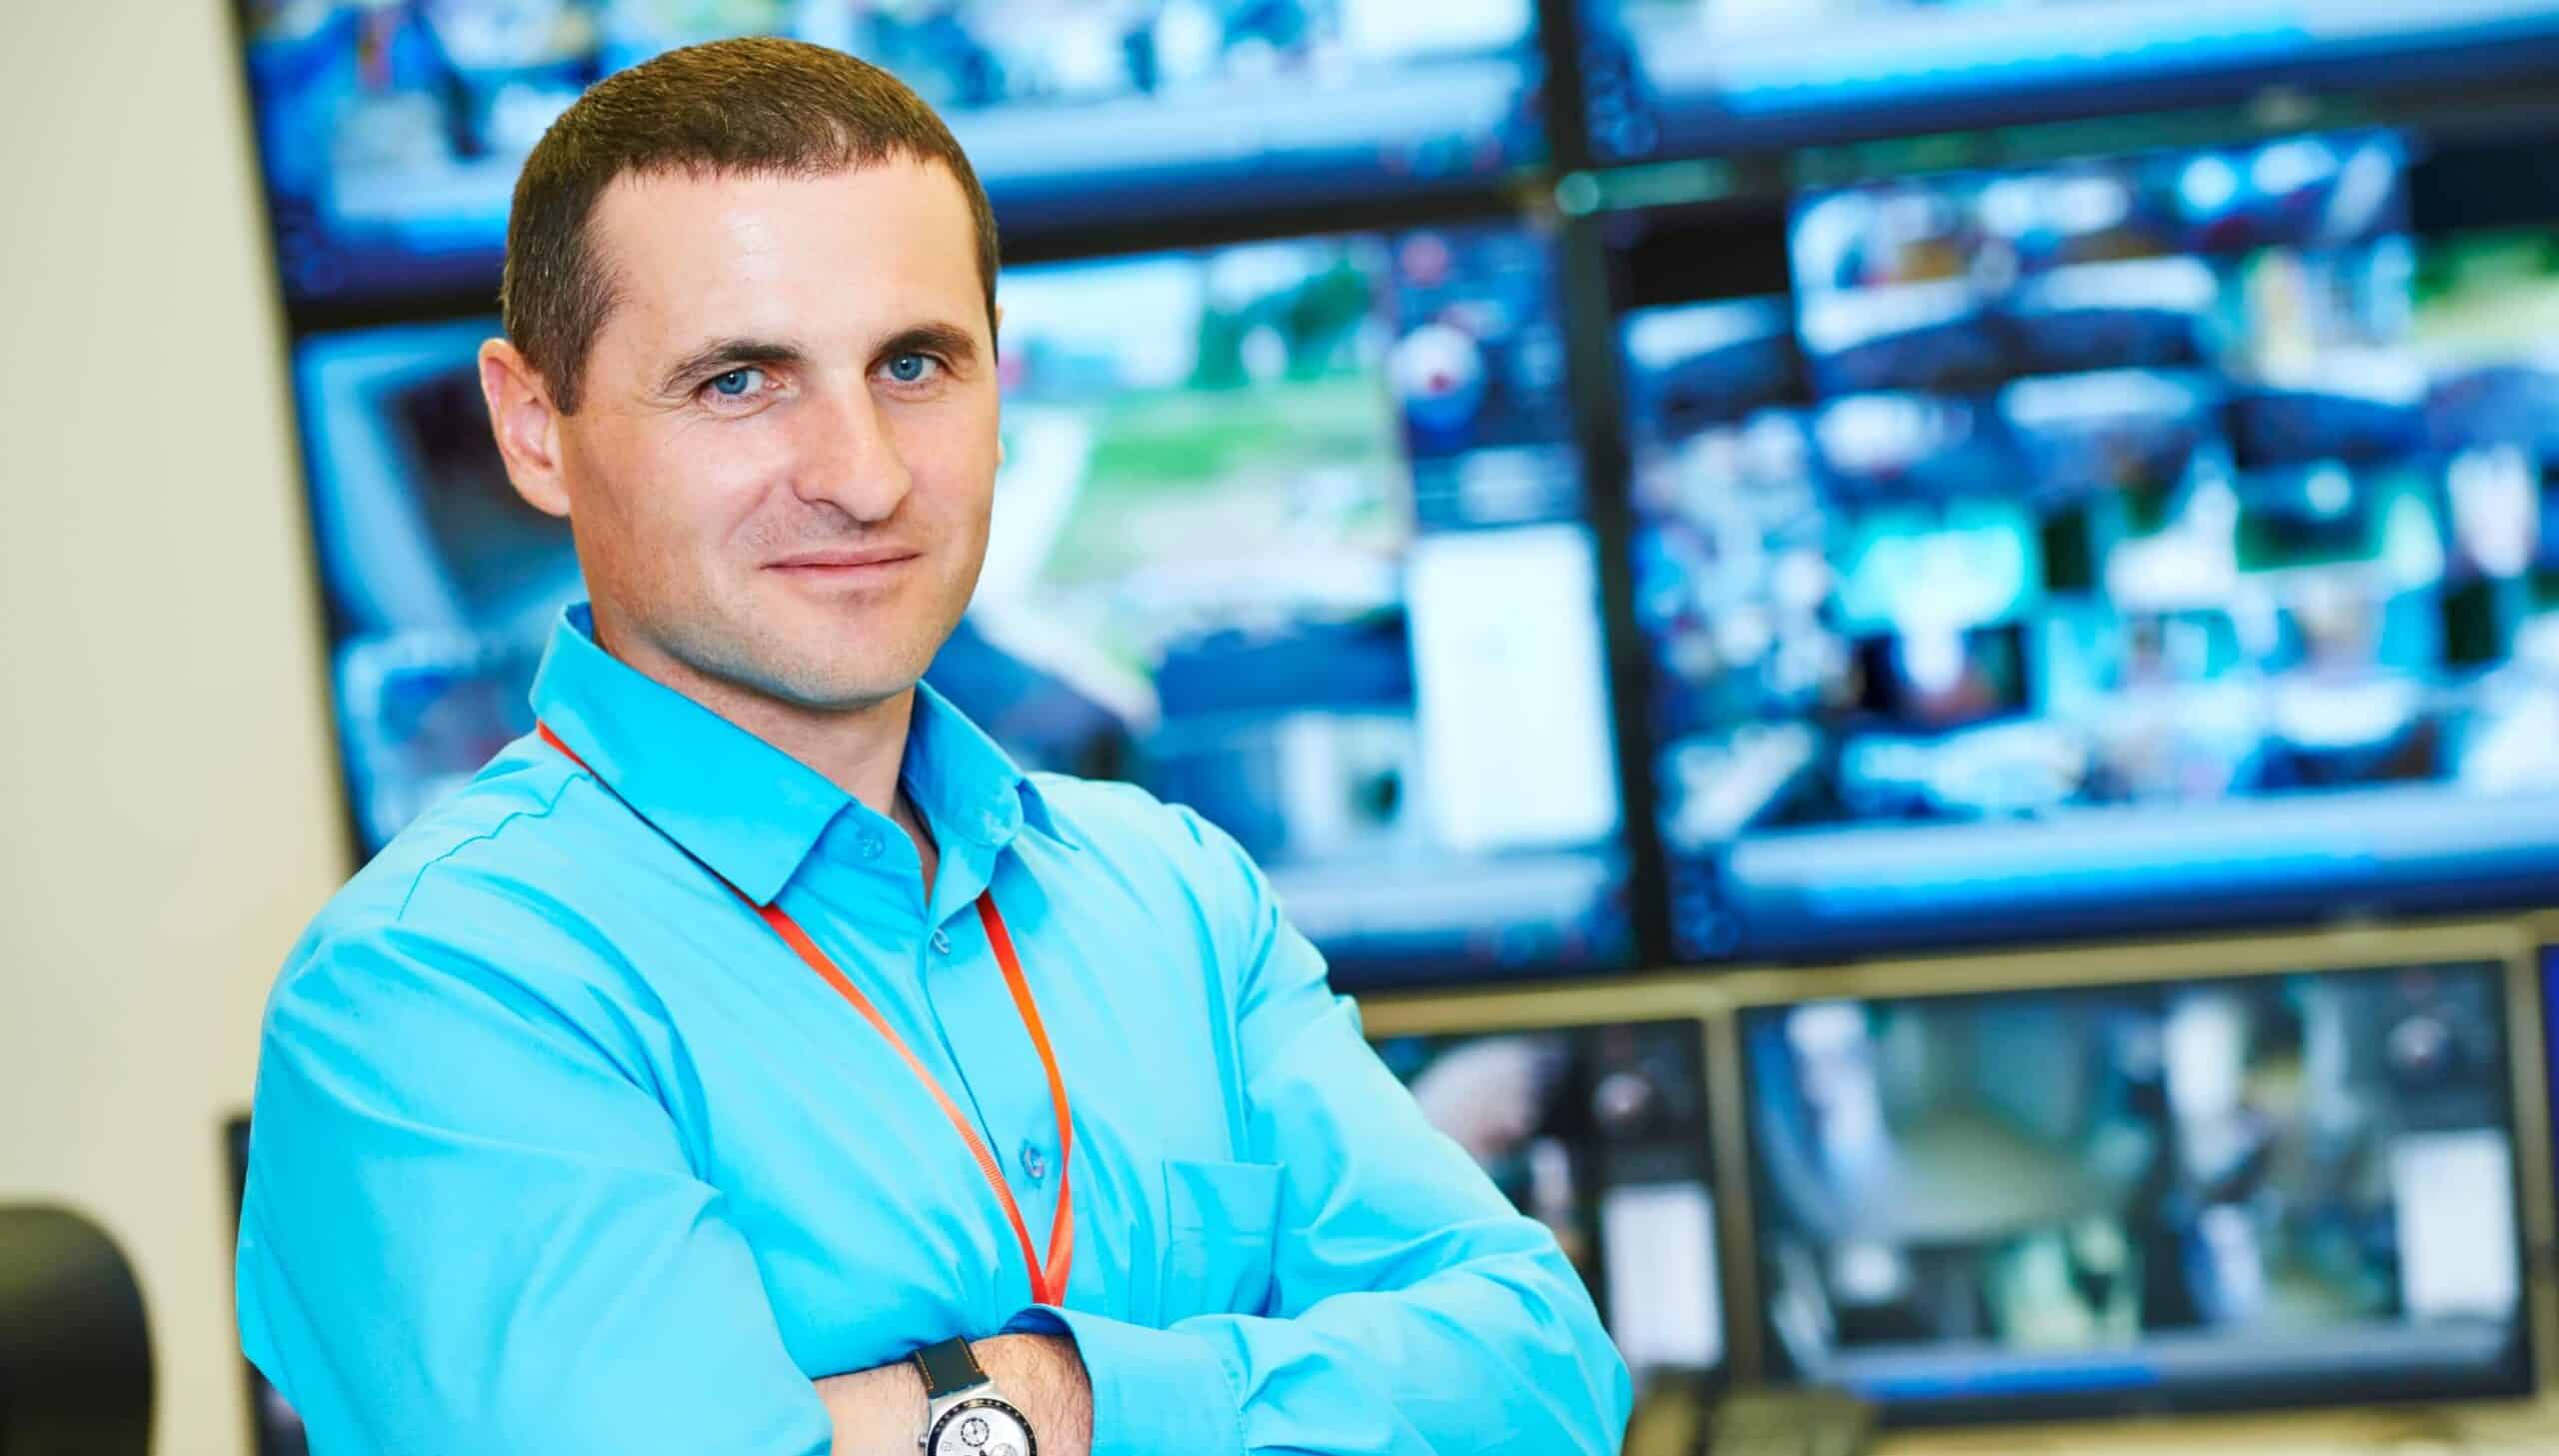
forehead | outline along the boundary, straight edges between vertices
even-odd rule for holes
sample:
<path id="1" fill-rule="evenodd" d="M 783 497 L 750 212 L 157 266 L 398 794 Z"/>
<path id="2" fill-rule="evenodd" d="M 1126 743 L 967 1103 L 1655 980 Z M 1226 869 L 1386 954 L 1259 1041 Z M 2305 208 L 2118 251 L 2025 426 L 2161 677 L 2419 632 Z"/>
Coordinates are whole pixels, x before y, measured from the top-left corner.
<path id="1" fill-rule="evenodd" d="M 893 329 L 929 319 L 975 329 L 984 326 L 984 304 L 974 220 L 958 179 L 942 164 L 895 159 L 878 165 L 807 177 L 672 172 L 621 176 L 602 194 L 592 220 L 596 260 L 615 281 L 616 303 L 598 347 L 619 335 L 626 345 L 681 347 L 703 331 L 778 337 Z"/>

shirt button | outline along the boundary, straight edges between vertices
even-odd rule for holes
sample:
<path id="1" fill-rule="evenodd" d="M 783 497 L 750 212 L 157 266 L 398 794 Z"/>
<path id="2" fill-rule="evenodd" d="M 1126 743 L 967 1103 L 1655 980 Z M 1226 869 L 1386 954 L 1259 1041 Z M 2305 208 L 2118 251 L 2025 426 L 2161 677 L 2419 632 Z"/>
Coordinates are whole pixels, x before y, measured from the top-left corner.
<path id="1" fill-rule="evenodd" d="M 885 837 L 876 829 L 866 828 L 860 833 L 857 843 L 858 852 L 864 859 L 877 859 L 885 852 Z"/>
<path id="2" fill-rule="evenodd" d="M 951 953 L 952 943 L 948 935 L 945 931 L 938 929 L 933 933 L 930 943 L 936 953 L 947 955 Z"/>
<path id="3" fill-rule="evenodd" d="M 1044 1149 L 1037 1142 L 1025 1141 L 1020 1149 L 1019 1156 L 1022 1169 L 1026 1177 L 1033 1186 L 1042 1186 L 1045 1182 L 1048 1164 Z"/>

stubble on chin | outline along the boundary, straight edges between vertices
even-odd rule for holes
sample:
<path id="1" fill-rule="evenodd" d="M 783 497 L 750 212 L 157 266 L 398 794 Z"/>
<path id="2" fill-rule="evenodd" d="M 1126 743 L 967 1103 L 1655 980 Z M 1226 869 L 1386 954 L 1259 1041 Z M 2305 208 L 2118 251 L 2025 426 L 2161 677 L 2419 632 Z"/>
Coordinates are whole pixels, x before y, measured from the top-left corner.
<path id="1" fill-rule="evenodd" d="M 944 609 L 921 621 L 917 604 L 893 599 L 830 622 L 829 614 L 809 612 L 799 604 L 699 604 L 659 624 L 655 636 L 661 651 L 716 694 L 745 696 L 791 712 L 827 716 L 858 713 L 897 698 L 914 687 L 957 625 L 957 616 Z"/>

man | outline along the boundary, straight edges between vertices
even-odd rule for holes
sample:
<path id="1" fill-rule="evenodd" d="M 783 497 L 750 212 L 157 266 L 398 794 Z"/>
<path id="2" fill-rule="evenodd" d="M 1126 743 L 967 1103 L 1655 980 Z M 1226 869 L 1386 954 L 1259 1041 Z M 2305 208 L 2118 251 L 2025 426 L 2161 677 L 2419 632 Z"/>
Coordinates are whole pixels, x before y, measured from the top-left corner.
<path id="1" fill-rule="evenodd" d="M 313 925 L 279 978 L 265 1027 L 238 1272 L 245 1348 L 302 1412 L 320 1452 L 890 1453 L 948 1455 L 1613 1451 L 1630 1393 L 1583 1290 L 1543 1229 L 1514 1213 L 1379 1066 L 1252 863 L 1215 827 L 1130 787 L 1024 773 L 919 677 L 969 602 L 985 548 L 998 458 L 994 229 L 981 188 L 948 131 L 909 91 L 861 61 L 784 41 L 742 41 L 682 50 L 604 81 L 559 120 L 526 164 L 510 224 L 504 327 L 479 360 L 494 430 L 516 489 L 572 526 L 592 601 L 559 626 L 533 695 L 542 726 L 367 865 Z"/>

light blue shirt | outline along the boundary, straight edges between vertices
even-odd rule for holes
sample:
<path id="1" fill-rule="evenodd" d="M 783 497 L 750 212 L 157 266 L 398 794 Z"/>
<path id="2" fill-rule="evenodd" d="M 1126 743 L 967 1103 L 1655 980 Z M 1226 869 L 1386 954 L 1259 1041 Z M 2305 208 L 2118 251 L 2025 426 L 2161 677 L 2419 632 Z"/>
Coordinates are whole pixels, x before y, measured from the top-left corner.
<path id="1" fill-rule="evenodd" d="M 318 1453 L 593 1452 L 820 1456 L 831 1437 L 812 1379 L 884 1364 L 936 1340 L 1028 1329 L 1072 1334 L 1092 1377 L 1097 1451 L 1113 1454 L 1614 1452 L 1631 1390 L 1583 1287 L 1543 1227 L 1515 1212 L 1376 1061 L 1313 948 L 1281 920 L 1263 876 L 1226 834 L 1132 786 L 1025 773 L 945 700 L 920 691 L 902 780 L 940 847 L 929 903 L 910 838 L 815 771 L 604 653 L 581 609 L 557 630 L 533 695 L 538 714 L 595 771 L 524 738 L 364 868 L 313 923 L 278 979 L 265 1019 L 237 1276 L 245 1350 L 303 1414 Z M 1064 1309 L 1034 1307 L 1020 1246 L 956 1130 L 903 1061 L 704 866 L 761 903 L 778 899 L 859 983 L 982 1130 L 1044 1250 L 1061 1176 L 1047 1080 L 972 905 L 991 884 L 1056 1047 L 1074 1112 L 1075 1263 Z"/>

